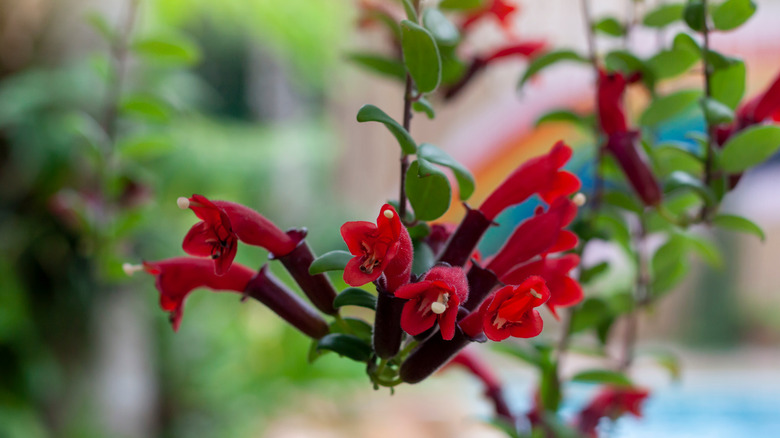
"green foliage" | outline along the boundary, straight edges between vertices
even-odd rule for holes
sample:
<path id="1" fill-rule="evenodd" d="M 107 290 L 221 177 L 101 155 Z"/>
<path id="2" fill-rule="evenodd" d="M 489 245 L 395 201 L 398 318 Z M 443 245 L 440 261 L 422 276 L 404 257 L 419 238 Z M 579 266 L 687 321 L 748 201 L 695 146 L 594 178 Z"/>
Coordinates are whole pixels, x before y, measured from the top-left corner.
<path id="1" fill-rule="evenodd" d="M 321 255 L 310 264 L 309 271 L 309 275 L 315 275 L 329 271 L 342 270 L 346 267 L 347 263 L 352 259 L 353 255 L 346 251 L 334 250 Z"/>
<path id="2" fill-rule="evenodd" d="M 712 13 L 712 20 L 716 29 L 723 31 L 736 29 L 750 19 L 757 9 L 755 2 L 751 0 L 726 0 L 714 9 Z"/>
<path id="3" fill-rule="evenodd" d="M 380 75 L 396 79 L 400 81 L 405 80 L 406 75 L 406 71 L 403 63 L 393 58 L 369 53 L 353 53 L 348 56 L 349 59 L 364 68 Z"/>
<path id="4" fill-rule="evenodd" d="M 458 183 L 461 200 L 467 200 L 473 192 L 475 187 L 474 177 L 467 168 L 453 158 L 447 153 L 434 145 L 427 143 L 422 143 L 418 150 L 418 159 L 423 159 L 428 161 L 448 168 L 452 170 Z"/>
<path id="5" fill-rule="evenodd" d="M 592 126 L 592 122 L 591 118 L 574 112 L 570 110 L 562 109 L 560 110 L 554 110 L 546 113 L 539 118 L 536 122 L 536 126 L 549 122 L 568 122 L 583 127 L 587 127 Z"/>
<path id="6" fill-rule="evenodd" d="M 683 90 L 659 97 L 653 100 L 644 111 L 640 117 L 640 123 L 645 126 L 656 126 L 678 115 L 688 109 L 700 98 L 702 94 L 701 90 Z"/>
<path id="7" fill-rule="evenodd" d="M 589 62 L 589 60 L 576 52 L 569 50 L 560 50 L 556 51 L 551 51 L 534 58 L 530 63 L 520 80 L 517 87 L 520 88 L 533 76 L 542 70 L 557 63 L 567 61 L 576 62 L 584 64 Z"/>
<path id="8" fill-rule="evenodd" d="M 430 246 L 423 242 L 418 242 L 414 244 L 414 256 L 412 268 L 412 273 L 416 275 L 421 275 L 428 271 L 436 262 L 436 258 Z"/>
<path id="9" fill-rule="evenodd" d="M 338 354 L 359 362 L 367 362 L 372 354 L 372 350 L 370 344 L 356 336 L 342 333 L 331 333 L 321 338 L 317 343 L 317 350 L 327 350 L 332 351 Z"/>
<path id="10" fill-rule="evenodd" d="M 438 47 L 434 38 L 428 30 L 408 20 L 403 20 L 401 24 L 401 40 L 404 63 L 417 88 L 420 93 L 428 93 L 434 91 L 442 80 L 442 63 Z"/>
<path id="11" fill-rule="evenodd" d="M 691 29 L 699 32 L 703 30 L 705 25 L 706 14 L 705 5 L 703 0 L 688 0 L 685 8 L 683 12 L 683 18 L 686 23 Z"/>
<path id="12" fill-rule="evenodd" d="M 418 157 L 410 166 L 407 172 L 405 183 L 407 195 L 417 218 L 421 220 L 432 221 L 443 215 L 448 209 L 451 201 L 451 189 L 446 175 L 427 160 Z"/>
<path id="13" fill-rule="evenodd" d="M 765 239 L 765 235 L 761 227 L 748 219 L 740 216 L 724 214 L 721 214 L 712 219 L 712 224 L 717 227 L 728 230 L 746 233 L 755 235 L 763 242 Z"/>
<path id="14" fill-rule="evenodd" d="M 371 121 L 383 123 L 386 127 L 396 138 L 404 154 L 408 155 L 416 153 L 417 149 L 416 143 L 407 130 L 383 111 L 374 105 L 366 104 L 357 112 L 357 121 L 362 123 Z"/>
<path id="15" fill-rule="evenodd" d="M 616 371 L 603 369 L 595 369 L 591 370 L 582 371 L 574 375 L 571 380 L 574 382 L 587 383 L 624 386 L 632 386 L 632 382 L 624 373 Z"/>
<path id="16" fill-rule="evenodd" d="M 726 172 L 733 173 L 737 173 L 742 172 L 765 161 L 775 153 L 780 147 L 780 126 L 767 125 L 765 126 L 757 126 L 751 127 L 739 132 L 729 139 L 727 143 L 723 146 L 720 162 L 721 166 Z"/>
<path id="17" fill-rule="evenodd" d="M 595 328 L 613 315 L 609 306 L 603 299 L 596 297 L 589 297 L 583 301 L 582 305 L 573 313 L 570 329 L 571 333 L 577 333 L 586 330 Z M 602 266 L 607 267 L 604 263 Z"/>
<path id="18" fill-rule="evenodd" d="M 454 46 L 458 44 L 460 40 L 460 34 L 457 27 L 443 14 L 438 9 L 428 8 L 423 14 L 423 26 L 430 31 L 439 47 L 444 46 Z"/>
<path id="19" fill-rule="evenodd" d="M 675 171 L 671 173 L 666 181 L 664 188 L 664 192 L 667 193 L 682 189 L 686 189 L 694 191 L 708 205 L 712 205 L 717 201 L 711 189 L 704 184 L 700 179 L 692 175 L 682 171 Z"/>
<path id="20" fill-rule="evenodd" d="M 199 62 L 202 56 L 197 45 L 189 39 L 181 35 L 167 35 L 163 36 L 148 37 L 135 41 L 131 47 L 134 53 L 151 61 L 161 64 L 180 67 L 193 65 Z"/>
<path id="21" fill-rule="evenodd" d="M 435 119 L 435 112 L 433 106 L 425 97 L 421 97 L 412 103 L 412 109 L 417 112 L 425 113 L 429 119 Z"/>
<path id="22" fill-rule="evenodd" d="M 665 79 L 674 77 L 686 72 L 700 59 L 700 53 L 684 46 L 682 47 L 675 47 L 670 50 L 665 50 L 658 53 L 647 61 L 649 67 L 654 73 L 656 79 Z"/>
<path id="23" fill-rule="evenodd" d="M 744 62 L 739 61 L 717 68 L 711 76 L 710 83 L 712 97 L 718 101 L 726 105 L 733 110 L 737 108 L 745 92 L 746 76 L 746 70 Z"/>
<path id="24" fill-rule="evenodd" d="M 600 32 L 607 35 L 612 36 L 619 37 L 625 35 L 625 27 L 616 18 L 612 17 L 606 17 L 593 24 L 594 31 Z"/>
<path id="25" fill-rule="evenodd" d="M 440 9 L 461 10 L 459 11 L 476 9 L 482 7 L 486 0 L 442 0 L 439 5 Z"/>
<path id="26" fill-rule="evenodd" d="M 401 0 L 408 20 L 409 20 L 415 23 L 419 22 L 419 20 L 416 9 L 412 3 L 412 0 Z"/>
<path id="27" fill-rule="evenodd" d="M 174 148 L 174 144 L 170 136 L 162 133 L 136 134 L 120 139 L 115 147 L 122 158 L 132 160 L 146 160 L 158 158 L 171 152 Z"/>
<path id="28" fill-rule="evenodd" d="M 727 105 L 713 98 L 705 98 L 701 100 L 701 104 L 706 121 L 711 125 L 715 125 L 728 123 L 734 120 L 735 116 L 734 111 Z"/>
<path id="29" fill-rule="evenodd" d="M 375 295 L 362 289 L 353 287 L 345 290 L 338 294 L 334 300 L 333 305 L 336 309 L 345 306 L 355 306 L 367 308 L 374 310 L 376 310 L 376 305 L 377 299 Z"/>
<path id="30" fill-rule="evenodd" d="M 685 5 L 681 3 L 670 3 L 668 4 L 661 4 L 646 14 L 643 19 L 643 25 L 647 27 L 662 28 L 667 26 L 683 18 L 683 12 L 685 8 Z"/>

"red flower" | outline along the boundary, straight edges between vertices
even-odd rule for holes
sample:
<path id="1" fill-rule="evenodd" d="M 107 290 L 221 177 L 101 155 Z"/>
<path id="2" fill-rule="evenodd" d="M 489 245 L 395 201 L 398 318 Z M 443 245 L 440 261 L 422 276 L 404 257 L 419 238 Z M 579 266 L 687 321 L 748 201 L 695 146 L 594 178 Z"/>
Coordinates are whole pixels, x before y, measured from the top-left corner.
<path id="1" fill-rule="evenodd" d="M 561 197 L 554 201 L 546 212 L 537 211 L 536 215 L 521 223 L 486 267 L 491 270 L 500 278 L 513 268 L 537 256 L 570 249 L 578 242 L 575 234 L 561 229 L 572 221 L 576 215 L 577 207 L 570 199 Z"/>
<path id="2" fill-rule="evenodd" d="M 737 114 L 741 128 L 758 123 L 771 118 L 776 121 L 780 121 L 780 75 L 778 75 L 766 90 L 755 97 L 738 109 Z"/>
<path id="3" fill-rule="evenodd" d="M 484 58 L 484 62 L 487 64 L 499 59 L 515 56 L 529 58 L 546 49 L 547 45 L 545 41 L 526 41 L 524 42 L 520 42 L 505 46 L 491 53 Z"/>
<path id="4" fill-rule="evenodd" d="M 196 194 L 189 198 L 179 198 L 178 203 L 181 208 L 190 208 L 201 220 L 190 229 L 183 241 L 183 249 L 188 255 L 214 258 L 214 268 L 217 275 L 222 275 L 229 269 L 236 254 L 238 240 L 251 245 L 260 246 L 277 256 L 283 256 L 291 252 L 297 246 L 298 242 L 286 234 L 256 211 L 242 205 L 226 201 L 210 201 L 206 197 Z"/>
<path id="5" fill-rule="evenodd" d="M 567 274 L 579 264 L 580 258 L 575 254 L 569 254 L 558 258 L 546 258 L 517 267 L 500 278 L 504 284 L 519 284 L 531 276 L 539 276 L 544 278 L 551 294 L 550 298 L 546 304 L 557 319 L 556 307 L 568 307 L 578 304 L 583 298 L 583 292 L 579 283 Z"/>
<path id="6" fill-rule="evenodd" d="M 559 169 L 572 157 L 572 150 L 560 140 L 547 154 L 528 160 L 515 170 L 483 203 L 479 209 L 487 219 L 493 220 L 507 207 L 521 203 L 535 193 L 539 194 L 545 202 L 550 203 L 559 197 L 568 195 L 577 191 L 580 187 L 580 181 L 575 175 Z"/>
<path id="7" fill-rule="evenodd" d="M 605 134 L 610 135 L 616 132 L 624 132 L 628 130 L 623 103 L 623 97 L 627 84 L 627 80 L 621 73 L 617 72 L 608 73 L 603 70 L 599 70 L 598 91 L 598 115 L 602 130 Z"/>
<path id="8" fill-rule="evenodd" d="M 606 147 L 609 152 L 615 157 L 634 190 L 642 200 L 645 205 L 652 206 L 659 204 L 662 199 L 662 193 L 658 182 L 653 174 L 647 159 L 638 143 L 638 132 L 617 132 L 610 135 Z"/>
<path id="9" fill-rule="evenodd" d="M 401 326 L 408 334 L 415 336 L 431 328 L 438 321 L 443 339 L 450 340 L 454 337 L 455 327 L 459 305 L 468 298 L 468 284 L 462 268 L 453 267 L 435 266 L 419 282 L 408 284 L 395 291 L 396 297 L 410 300 L 404 305 L 401 317 Z"/>
<path id="10" fill-rule="evenodd" d="M 394 208 L 388 204 L 384 204 L 377 218 L 377 225 L 364 221 L 347 222 L 341 226 L 341 234 L 350 251 L 355 257 L 350 260 L 345 268 L 343 276 L 345 282 L 352 286 L 360 286 L 376 280 L 384 273 L 387 280 L 387 290 L 392 292 L 409 281 L 413 254 L 411 239 Z"/>
<path id="11" fill-rule="evenodd" d="M 550 297 L 550 292 L 543 278 L 536 276 L 531 276 L 518 286 L 506 286 L 498 290 L 483 303 L 479 310 L 485 335 L 492 341 L 501 341 L 509 337 L 528 338 L 537 336 L 542 332 L 543 322 L 540 313 L 534 309 L 545 303 Z"/>
<path id="12" fill-rule="evenodd" d="M 479 10 L 466 17 L 465 21 L 463 22 L 462 27 L 465 30 L 479 20 L 490 15 L 494 16 L 502 25 L 505 29 L 509 29 L 512 26 L 511 17 L 517 10 L 517 6 L 508 3 L 504 0 L 487 0 L 491 3 L 486 7 Z"/>
<path id="13" fill-rule="evenodd" d="M 242 293 L 251 279 L 255 276 L 256 272 L 248 267 L 238 264 L 233 264 L 221 275 L 216 274 L 210 261 L 206 259 L 180 257 L 153 262 L 143 262 L 143 269 L 156 277 L 155 285 L 160 293 L 160 305 L 162 309 L 170 313 L 170 320 L 175 331 L 179 328 L 182 316 L 184 301 L 191 291 L 197 288 L 203 287 L 218 291 L 232 291 Z M 134 270 L 131 265 L 126 268 L 129 273 Z"/>
<path id="14" fill-rule="evenodd" d="M 596 429 L 601 418 L 608 418 L 615 420 L 627 412 L 632 414 L 637 417 L 641 417 L 641 404 L 648 397 L 649 393 L 646 389 L 630 387 L 604 387 L 594 398 L 578 415 L 576 422 L 580 432 L 594 438 L 598 436 Z"/>

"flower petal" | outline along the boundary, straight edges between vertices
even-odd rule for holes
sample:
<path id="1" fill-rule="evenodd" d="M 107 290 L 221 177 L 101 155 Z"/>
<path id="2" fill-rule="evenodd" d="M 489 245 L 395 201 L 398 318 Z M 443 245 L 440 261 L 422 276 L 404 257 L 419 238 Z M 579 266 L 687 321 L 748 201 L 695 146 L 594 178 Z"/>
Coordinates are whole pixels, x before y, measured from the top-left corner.
<path id="1" fill-rule="evenodd" d="M 364 248 L 362 247 L 362 243 L 366 238 L 367 235 L 371 235 L 377 233 L 377 227 L 370 222 L 364 221 L 351 221 L 343 224 L 340 229 L 341 234 L 343 239 L 347 245 L 351 254 L 359 256 L 364 254 Z"/>
<path id="2" fill-rule="evenodd" d="M 415 336 L 433 327 L 438 316 L 432 312 L 419 313 L 417 308 L 419 304 L 418 300 L 410 300 L 404 305 L 401 316 L 400 324 L 402 329 L 411 336 Z"/>

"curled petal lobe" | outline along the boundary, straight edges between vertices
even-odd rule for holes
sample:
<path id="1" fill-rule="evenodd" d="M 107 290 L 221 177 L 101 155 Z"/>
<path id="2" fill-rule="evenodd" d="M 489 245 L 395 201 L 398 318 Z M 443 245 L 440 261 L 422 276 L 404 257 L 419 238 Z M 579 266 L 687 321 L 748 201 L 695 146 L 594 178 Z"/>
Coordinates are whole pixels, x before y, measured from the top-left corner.
<path id="1" fill-rule="evenodd" d="M 501 277 L 501 281 L 507 284 L 520 284 L 528 278 L 534 276 L 543 277 L 552 297 L 545 303 L 557 319 L 556 308 L 574 306 L 583 300 L 583 292 L 581 286 L 567 274 L 578 265 L 580 260 L 576 254 L 569 254 L 558 258 L 546 258 L 518 267 Z"/>
<path id="2" fill-rule="evenodd" d="M 215 273 L 211 262 L 206 259 L 182 257 L 152 262 L 144 262 L 143 266 L 146 271 L 156 277 L 155 285 L 160 293 L 160 307 L 171 314 L 171 320 L 174 330 L 178 330 L 180 323 L 185 299 L 194 289 L 203 287 L 218 291 L 243 292 L 246 286 L 255 274 L 255 271 L 242 265 L 234 264 L 221 275 Z"/>
<path id="3" fill-rule="evenodd" d="M 572 155 L 572 150 L 560 140 L 547 154 L 528 160 L 515 170 L 483 203 L 479 209 L 487 219 L 492 221 L 507 207 L 521 203 L 535 193 L 539 194 L 549 204 L 559 197 L 568 195 L 577 191 L 580 186 L 579 179 L 571 173 L 560 170 Z"/>
<path id="4" fill-rule="evenodd" d="M 353 286 L 360 286 L 376 280 L 384 273 L 387 280 L 387 289 L 391 292 L 409 281 L 413 254 L 411 240 L 396 211 L 391 205 L 385 204 L 380 211 L 376 225 L 365 221 L 348 222 L 341 226 L 341 234 L 350 252 L 354 257 L 347 265 L 344 272 L 344 281 Z"/>
<path id="5" fill-rule="evenodd" d="M 531 276 L 518 286 L 505 286 L 497 291 L 483 303 L 479 311 L 481 315 L 485 336 L 494 341 L 500 341 L 510 337 L 530 338 L 538 335 L 542 330 L 543 324 L 540 314 L 534 309 L 545 303 L 550 297 L 550 292 L 542 278 L 537 276 Z"/>
<path id="6" fill-rule="evenodd" d="M 404 305 L 401 320 L 401 327 L 408 333 L 414 336 L 432 328 L 438 320 L 443 340 L 453 339 L 455 332 L 455 325 L 460 304 L 468 299 L 468 285 L 462 268 L 435 266 L 417 283 L 413 283 L 400 287 L 395 293 L 395 297 L 409 299 Z"/>

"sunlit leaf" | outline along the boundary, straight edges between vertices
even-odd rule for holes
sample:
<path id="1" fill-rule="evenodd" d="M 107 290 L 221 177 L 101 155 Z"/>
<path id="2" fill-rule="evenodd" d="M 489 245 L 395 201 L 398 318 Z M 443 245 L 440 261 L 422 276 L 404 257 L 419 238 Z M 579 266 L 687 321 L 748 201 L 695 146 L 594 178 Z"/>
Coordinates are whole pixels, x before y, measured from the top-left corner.
<path id="1" fill-rule="evenodd" d="M 746 70 L 744 62 L 739 61 L 725 67 L 716 69 L 712 75 L 710 81 L 710 85 L 712 97 L 722 103 L 728 106 L 733 110 L 737 108 L 745 91 L 746 75 Z"/>
<path id="2" fill-rule="evenodd" d="M 712 14 L 713 23 L 716 29 L 723 31 L 736 29 L 752 17 L 755 12 L 757 7 L 754 1 L 750 0 L 727 0 L 715 8 Z"/>
<path id="3" fill-rule="evenodd" d="M 593 26 L 594 30 L 603 33 L 607 35 L 619 37 L 625 34 L 625 27 L 618 20 L 613 17 L 608 17 L 596 22 Z"/>
<path id="4" fill-rule="evenodd" d="M 159 36 L 141 39 L 135 42 L 131 46 L 133 51 L 138 55 L 163 64 L 180 65 L 187 66 L 195 64 L 201 59 L 201 54 L 197 45 L 192 41 L 182 36 Z"/>
<path id="5" fill-rule="evenodd" d="M 657 98 L 651 102 L 640 117 L 640 123 L 645 126 L 654 126 L 666 121 L 676 116 L 689 108 L 700 98 L 702 94 L 701 90 L 683 90 L 664 96 Z"/>
<path id="6" fill-rule="evenodd" d="M 574 375 L 571 380 L 574 382 L 602 384 L 607 385 L 632 386 L 632 382 L 624 373 L 616 371 L 603 369 L 595 369 L 593 370 L 588 370 L 580 372 Z"/>
<path id="7" fill-rule="evenodd" d="M 751 127 L 739 132 L 729 139 L 723 148 L 721 156 L 721 166 L 726 172 L 733 173 L 739 173 L 764 162 L 780 149 L 780 126 L 772 125 Z"/>
<path id="8" fill-rule="evenodd" d="M 647 27 L 662 28 L 667 26 L 683 18 L 683 12 L 685 8 L 685 5 L 681 3 L 671 3 L 669 4 L 662 4 L 646 14 L 643 19 L 643 25 Z"/>
<path id="9" fill-rule="evenodd" d="M 416 153 L 417 145 L 407 130 L 383 111 L 374 105 L 367 104 L 360 108 L 357 114 L 357 122 L 367 122 L 371 121 L 383 123 L 386 127 L 396 138 L 404 154 L 412 154 Z"/>

